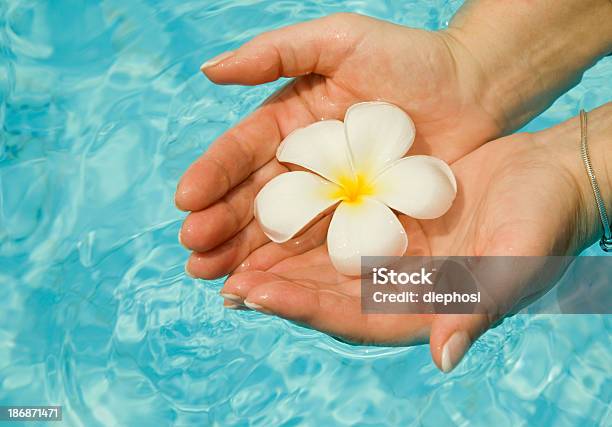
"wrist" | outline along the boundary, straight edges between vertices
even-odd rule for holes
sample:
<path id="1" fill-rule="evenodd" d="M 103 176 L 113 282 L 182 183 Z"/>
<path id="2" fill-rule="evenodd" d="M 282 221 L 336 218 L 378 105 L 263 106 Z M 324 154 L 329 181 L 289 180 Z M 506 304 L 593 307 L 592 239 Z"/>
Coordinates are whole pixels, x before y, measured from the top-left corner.
<path id="1" fill-rule="evenodd" d="M 608 0 L 569 0 L 562 3 L 546 0 L 536 5 L 517 2 L 500 2 L 492 0 L 481 0 L 467 5 L 459 11 L 444 34 L 455 50 L 469 58 L 458 63 L 468 68 L 464 73 L 478 77 L 476 98 L 482 106 L 498 123 L 504 134 L 518 128 L 546 108 L 562 93 L 579 82 L 583 72 L 612 50 L 612 3 Z"/>
<path id="2" fill-rule="evenodd" d="M 551 171 L 557 171 L 562 170 L 569 179 L 571 187 L 566 190 L 572 193 L 574 209 L 572 221 L 572 231 L 574 235 L 574 252 L 579 252 L 600 239 L 603 231 L 592 186 L 583 161 L 580 150 L 580 118 L 577 116 L 559 125 L 536 134 L 536 140 L 541 146 L 546 148 L 546 156 L 552 160 Z M 612 103 L 608 103 L 588 113 L 587 140 L 592 166 L 608 213 L 612 212 Z"/>

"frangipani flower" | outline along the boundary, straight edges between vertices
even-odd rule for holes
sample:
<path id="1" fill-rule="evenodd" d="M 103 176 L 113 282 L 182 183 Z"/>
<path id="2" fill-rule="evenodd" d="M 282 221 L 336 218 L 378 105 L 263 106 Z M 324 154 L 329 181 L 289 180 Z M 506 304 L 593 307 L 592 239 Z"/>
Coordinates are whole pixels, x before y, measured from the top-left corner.
<path id="1" fill-rule="evenodd" d="M 449 166 L 441 160 L 430 156 L 419 155 L 402 158 L 412 145 L 415 135 L 415 127 L 409 116 L 399 108 L 386 102 L 365 102 L 351 106 L 346 113 L 344 123 L 338 120 L 324 120 L 294 131 L 285 138 L 278 148 L 276 155 L 278 161 L 297 165 L 314 172 L 294 171 L 280 174 L 267 183 L 256 196 L 254 209 L 255 216 L 264 232 L 273 242 L 282 243 L 292 238 L 335 207 L 327 237 L 329 256 L 336 270 L 346 275 L 360 275 L 361 256 L 399 256 L 404 254 L 409 243 L 406 232 L 392 209 L 418 219 L 432 219 L 443 215 L 450 207 L 456 195 L 456 180 Z"/>

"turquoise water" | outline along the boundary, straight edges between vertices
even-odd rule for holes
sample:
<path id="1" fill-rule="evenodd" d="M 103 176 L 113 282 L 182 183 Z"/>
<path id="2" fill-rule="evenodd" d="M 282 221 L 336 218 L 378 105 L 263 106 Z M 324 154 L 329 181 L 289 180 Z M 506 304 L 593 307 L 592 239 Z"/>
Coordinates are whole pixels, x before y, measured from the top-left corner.
<path id="1" fill-rule="evenodd" d="M 182 214 L 173 207 L 173 194 L 178 177 L 215 137 L 248 113 L 279 85 L 251 88 L 214 86 L 197 71 L 202 61 L 237 45 L 263 30 L 347 9 L 419 27 L 436 28 L 444 26 L 461 1 L 211 1 L 130 0 L 97 2 L 72 0 L 24 1 L 0 1 L 0 253 L 0 404 L 55 404 L 64 406 L 64 426 L 258 425 L 476 425 L 501 427 L 527 425 L 612 425 L 611 316 L 518 315 L 485 334 L 454 373 L 445 377 L 431 364 L 428 346 L 401 349 L 351 347 L 324 335 L 255 313 L 222 310 L 218 283 L 187 279 L 182 268 L 188 254 L 176 242 Z M 546 127 L 577 114 L 579 107 L 592 108 L 612 98 L 612 57 L 607 57 L 586 74 L 583 81 L 527 127 L 532 130 Z"/>

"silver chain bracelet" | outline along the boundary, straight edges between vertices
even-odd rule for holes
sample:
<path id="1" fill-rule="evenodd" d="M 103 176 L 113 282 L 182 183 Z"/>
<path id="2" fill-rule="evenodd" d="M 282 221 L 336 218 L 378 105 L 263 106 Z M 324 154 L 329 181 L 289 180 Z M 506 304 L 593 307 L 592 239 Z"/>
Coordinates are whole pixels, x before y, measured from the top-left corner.
<path id="1" fill-rule="evenodd" d="M 587 139 L 587 113 L 581 109 L 580 112 L 581 139 L 581 155 L 588 175 L 590 180 L 599 213 L 600 218 L 603 228 L 603 235 L 600 241 L 601 248 L 606 252 L 612 252 L 612 234 L 610 224 L 604 202 L 591 163 L 588 150 Z"/>

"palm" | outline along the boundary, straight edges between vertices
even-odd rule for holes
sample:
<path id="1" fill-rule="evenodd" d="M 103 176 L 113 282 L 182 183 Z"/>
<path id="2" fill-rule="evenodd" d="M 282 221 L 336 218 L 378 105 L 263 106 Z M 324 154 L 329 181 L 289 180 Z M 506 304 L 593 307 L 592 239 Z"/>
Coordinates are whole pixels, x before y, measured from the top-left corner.
<path id="1" fill-rule="evenodd" d="M 562 206 L 555 206 L 555 193 L 568 187 L 561 174 L 554 178 L 541 166 L 547 154 L 528 135 L 517 135 L 489 144 L 452 165 L 459 184 L 458 199 L 446 215 L 436 220 L 416 221 L 401 215 L 410 240 L 408 255 L 506 255 L 513 254 L 530 255 L 563 254 L 570 250 L 569 242 L 559 241 L 555 231 L 558 226 L 567 228 L 570 218 L 561 216 Z M 324 242 L 327 220 L 323 220 L 303 235 L 279 247 L 271 243 L 262 247 L 251 254 L 246 262 L 224 287 L 224 291 L 255 301 L 273 313 L 356 342 L 396 343 L 403 344 L 427 339 L 429 326 L 433 318 L 429 315 L 365 315 L 361 313 L 360 280 L 340 275 L 332 267 Z M 517 176 L 515 170 L 522 170 L 522 174 Z M 533 218 L 541 219 L 533 223 Z"/>
<path id="2" fill-rule="evenodd" d="M 464 68 L 469 67 L 469 55 L 464 51 L 459 59 L 454 53 L 452 40 L 444 34 L 416 30 L 354 15 L 349 20 L 354 44 L 358 44 L 359 48 L 351 51 L 339 64 L 338 69 L 327 78 L 311 74 L 297 84 L 302 87 L 312 87 L 320 84 L 327 97 L 318 97 L 316 93 L 297 91 L 305 94 L 304 105 L 310 106 L 311 111 L 328 112 L 340 119 L 347 107 L 355 102 L 383 99 L 401 107 L 409 113 L 416 125 L 418 132 L 413 151 L 424 154 L 430 154 L 451 162 L 470 152 L 484 142 L 499 134 L 500 130 L 490 114 L 476 101 L 471 82 L 464 78 Z M 319 105 L 320 99 L 324 100 L 323 105 Z M 372 26 L 380 27 L 373 31 Z"/>
<path id="3" fill-rule="evenodd" d="M 472 82 L 463 78 L 464 68 L 469 67 L 469 55 L 463 54 L 460 62 L 453 52 L 451 39 L 444 34 L 412 29 L 357 15 L 348 15 L 335 25 L 334 32 L 344 34 L 344 45 L 359 47 L 355 49 L 339 47 L 340 55 L 336 58 L 333 72 L 307 75 L 299 78 L 281 93 L 278 108 L 280 114 L 277 118 L 281 131 L 287 132 L 296 127 L 293 117 L 310 117 L 314 120 L 322 118 L 342 118 L 347 108 L 357 102 L 382 99 L 401 107 L 409 113 L 419 131 L 413 150 L 422 154 L 430 154 L 451 162 L 470 152 L 484 142 L 499 134 L 500 130 L 492 117 L 477 101 L 472 89 Z"/>

